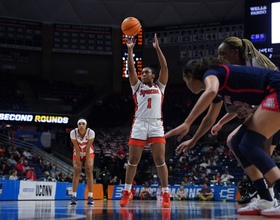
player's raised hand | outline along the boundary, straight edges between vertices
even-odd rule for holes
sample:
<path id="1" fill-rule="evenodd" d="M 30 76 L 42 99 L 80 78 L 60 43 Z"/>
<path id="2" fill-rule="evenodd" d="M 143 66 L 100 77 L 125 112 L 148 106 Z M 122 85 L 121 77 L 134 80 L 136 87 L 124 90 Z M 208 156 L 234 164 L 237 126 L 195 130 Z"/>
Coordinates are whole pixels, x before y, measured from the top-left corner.
<path id="1" fill-rule="evenodd" d="M 133 48 L 136 44 L 136 38 L 132 36 L 126 36 L 125 40 L 126 38 L 126 44 L 128 48 Z"/>
<path id="2" fill-rule="evenodd" d="M 154 48 L 158 48 L 159 46 L 158 37 L 157 39 L 157 34 L 154 34 L 154 39 L 153 46 Z"/>

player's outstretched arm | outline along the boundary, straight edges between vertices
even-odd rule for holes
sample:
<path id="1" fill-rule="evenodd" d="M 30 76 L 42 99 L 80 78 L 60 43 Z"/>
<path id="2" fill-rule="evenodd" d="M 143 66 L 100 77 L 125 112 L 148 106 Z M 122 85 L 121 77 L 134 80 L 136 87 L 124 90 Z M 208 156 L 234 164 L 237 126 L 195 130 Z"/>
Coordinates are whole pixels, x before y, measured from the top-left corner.
<path id="1" fill-rule="evenodd" d="M 137 72 L 136 71 L 134 62 L 133 53 L 134 46 L 136 45 L 136 39 L 134 37 L 128 36 L 126 38 L 126 43 L 128 50 L 128 58 L 127 63 L 128 61 L 128 71 L 130 84 L 133 86 L 138 82 Z"/>
<path id="2" fill-rule="evenodd" d="M 166 85 L 168 80 L 168 68 L 166 59 L 159 45 L 158 38 L 157 39 L 157 34 L 155 34 L 154 37 L 153 47 L 156 49 L 157 54 L 160 65 L 159 78 L 160 83 L 163 83 L 161 84 Z"/>
<path id="3" fill-rule="evenodd" d="M 212 135 L 217 135 L 219 131 L 223 126 L 224 125 L 234 118 L 235 118 L 237 114 L 235 113 L 228 113 L 226 114 L 212 127 L 211 132 Z"/>

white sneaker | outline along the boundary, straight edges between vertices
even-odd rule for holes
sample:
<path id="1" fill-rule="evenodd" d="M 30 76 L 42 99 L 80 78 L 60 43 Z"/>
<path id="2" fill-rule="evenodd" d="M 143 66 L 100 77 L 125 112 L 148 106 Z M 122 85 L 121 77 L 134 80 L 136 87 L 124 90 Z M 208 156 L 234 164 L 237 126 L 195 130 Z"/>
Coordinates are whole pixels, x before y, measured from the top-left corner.
<path id="1" fill-rule="evenodd" d="M 248 204 L 248 205 L 237 210 L 237 213 L 240 215 L 260 215 L 262 210 L 264 210 L 272 208 L 274 206 L 275 202 L 273 199 L 273 201 L 269 201 L 262 199 L 256 199 Z"/>
<path id="2" fill-rule="evenodd" d="M 280 218 L 280 203 L 279 205 L 277 199 L 274 199 L 274 204 L 275 204 L 273 208 L 272 206 L 272 208 L 261 211 L 261 214 L 266 217 L 271 218 Z"/>
<path id="3" fill-rule="evenodd" d="M 278 206 L 279 204 L 277 199 L 275 197 L 274 199 L 274 207 Z"/>

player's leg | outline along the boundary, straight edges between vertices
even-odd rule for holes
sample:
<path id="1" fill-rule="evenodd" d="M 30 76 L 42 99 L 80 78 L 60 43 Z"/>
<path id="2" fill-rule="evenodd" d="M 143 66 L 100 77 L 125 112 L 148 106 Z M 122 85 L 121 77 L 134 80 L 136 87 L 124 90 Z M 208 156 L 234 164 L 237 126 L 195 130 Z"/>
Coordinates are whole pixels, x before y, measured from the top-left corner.
<path id="1" fill-rule="evenodd" d="M 81 167 L 77 166 L 77 163 L 76 156 L 73 156 L 73 162 L 74 172 L 72 180 L 72 196 L 70 204 L 73 205 L 77 204 L 77 190 L 79 182 L 79 180 L 81 172 Z"/>
<path id="2" fill-rule="evenodd" d="M 240 204 L 245 204 L 249 203 L 252 199 L 257 197 L 257 192 L 252 181 L 251 180 L 250 176 L 247 173 L 248 181 L 251 183 L 248 186 L 248 188 L 245 194 L 238 200 L 236 201 Z M 232 149 L 232 151 L 240 165 L 242 166 L 238 158 L 235 154 L 233 149 L 232 148 L 232 139 L 233 137 L 238 131 L 241 127 L 243 125 L 241 125 L 236 128 L 228 135 L 227 140 L 227 146 L 228 146 L 231 151 Z"/>
<path id="3" fill-rule="evenodd" d="M 265 142 L 264 146 L 264 150 L 268 155 L 272 156 L 274 150 L 276 146 L 276 145 L 272 143 L 273 141 L 273 137 L 270 138 Z M 273 186 L 272 182 L 271 184 L 268 180 L 266 181 L 270 192 L 273 199 L 275 196 Z"/>
<path id="4" fill-rule="evenodd" d="M 146 146 L 147 142 L 147 136 L 148 126 L 146 122 L 138 119 L 135 119 L 133 123 L 129 141 L 129 152 L 128 165 L 126 169 L 125 184 L 123 193 L 122 197 L 120 201 L 120 206 L 126 206 L 133 197 L 133 195 L 131 191 L 132 187 L 132 183 L 134 178 L 136 174 L 138 164 L 140 161 L 142 155 L 143 147 Z"/>
<path id="5" fill-rule="evenodd" d="M 280 191 L 280 172 L 278 168 L 274 162 L 268 154 L 264 152 L 263 146 L 266 140 L 279 130 L 280 126 L 280 115 L 279 111 L 271 111 L 264 109 L 260 106 L 253 115 L 246 123 L 247 129 L 245 132 L 241 142 L 239 148 L 243 155 L 249 161 L 256 166 L 270 183 L 275 183 L 275 187 Z M 253 209 L 264 210 L 270 208 L 274 203 L 272 200 L 271 195 L 270 197 L 266 194 L 265 198 L 261 199 L 258 203 L 255 203 Z M 254 182 L 257 182 L 259 173 L 249 170 L 251 166 L 247 166 L 246 170 Z"/>
<path id="6" fill-rule="evenodd" d="M 93 183 L 94 183 L 93 179 L 93 175 L 94 159 L 94 154 L 91 154 L 89 159 L 90 160 L 85 162 L 85 171 L 87 179 L 88 195 L 88 203 L 89 205 L 93 205 L 94 204 L 93 197 Z"/>
<path id="7" fill-rule="evenodd" d="M 158 121 L 153 121 L 149 123 L 149 136 L 148 141 L 151 145 L 152 154 L 155 166 L 156 166 L 158 175 L 160 179 L 162 187 L 163 197 L 162 207 L 169 208 L 171 204 L 170 199 L 170 197 L 168 185 L 168 170 L 167 166 L 165 162 L 165 145 L 166 141 L 164 137 L 164 133 L 163 124 L 161 120 L 156 120 Z"/>
<path id="8" fill-rule="evenodd" d="M 165 144 L 163 143 L 155 143 L 151 145 L 152 154 L 155 166 L 156 166 L 158 175 L 161 182 L 161 184 L 163 188 L 168 188 L 168 170 L 165 161 Z"/>
<path id="9" fill-rule="evenodd" d="M 137 168 L 137 166 L 140 161 L 142 154 L 143 148 L 144 147 L 140 146 L 129 145 L 129 152 L 128 165 L 126 169 L 125 184 L 123 193 L 122 197 L 120 201 L 120 206 L 124 206 L 128 205 L 129 201 L 133 199 L 133 196 L 131 191 L 132 185 L 133 180 L 136 174 Z"/>
<path id="10" fill-rule="evenodd" d="M 129 152 L 128 165 L 126 171 L 125 183 L 132 184 L 132 182 L 136 174 L 137 168 L 138 165 L 141 159 L 143 148 L 144 147 L 140 146 L 129 145 Z"/>

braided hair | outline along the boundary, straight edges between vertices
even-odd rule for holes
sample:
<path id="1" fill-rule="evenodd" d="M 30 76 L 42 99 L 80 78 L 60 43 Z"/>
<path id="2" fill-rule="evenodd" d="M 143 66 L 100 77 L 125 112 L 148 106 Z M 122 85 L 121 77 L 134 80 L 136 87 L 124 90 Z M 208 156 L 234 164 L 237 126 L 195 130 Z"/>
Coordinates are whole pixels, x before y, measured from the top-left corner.
<path id="1" fill-rule="evenodd" d="M 245 60 L 253 58 L 255 58 L 257 63 L 262 67 L 265 68 L 273 70 L 278 70 L 278 69 L 273 62 L 270 61 L 265 55 L 261 53 L 256 49 L 251 41 L 245 38 L 241 39 L 237 37 L 229 37 L 224 40 L 223 43 L 225 43 L 232 49 L 237 49 L 238 51 L 240 60 Z"/>

